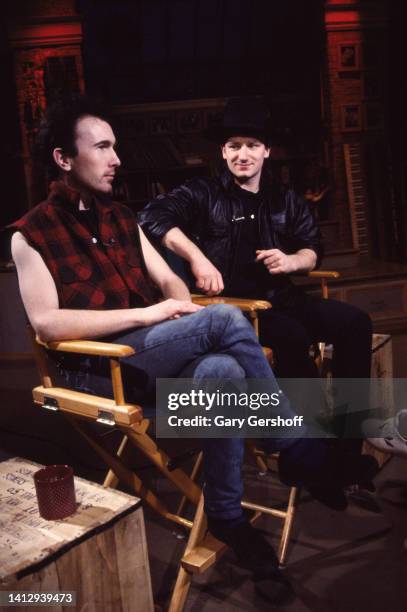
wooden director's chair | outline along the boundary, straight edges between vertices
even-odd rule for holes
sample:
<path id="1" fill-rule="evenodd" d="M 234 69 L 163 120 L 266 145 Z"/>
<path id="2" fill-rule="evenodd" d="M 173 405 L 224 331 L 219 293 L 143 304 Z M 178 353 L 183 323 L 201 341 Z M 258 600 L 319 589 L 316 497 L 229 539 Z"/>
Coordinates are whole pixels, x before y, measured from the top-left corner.
<path id="1" fill-rule="evenodd" d="M 252 300 L 249 309 L 246 305 L 247 300 L 237 298 L 213 297 L 209 297 L 198 295 L 193 295 L 194 302 L 205 306 L 222 303 L 233 305 L 238 307 L 247 314 L 255 330 L 257 337 L 259 337 L 259 319 L 258 312 L 273 307 L 270 302 L 262 300 Z M 336 271 L 320 270 L 308 272 L 307 276 L 320 281 L 320 288 L 322 299 L 328 299 L 329 295 L 328 281 L 339 278 L 340 274 Z M 261 473 L 267 472 L 268 467 L 264 460 L 265 452 L 258 450 L 252 440 L 247 440 L 247 444 L 255 458 Z M 325 346 L 326 343 L 320 342 L 314 347 L 313 355 L 320 375 L 322 375 Z M 281 566 L 284 564 L 286 556 L 288 539 L 282 538 L 278 555 Z M 267 358 L 273 366 L 273 356 L 270 349 L 264 348 Z M 288 507 L 290 509 L 290 502 Z"/>
<path id="2" fill-rule="evenodd" d="M 83 340 L 53 342 L 46 344 L 39 341 L 30 329 L 33 341 L 34 354 L 42 384 L 33 389 L 34 402 L 46 409 L 61 412 L 107 464 L 109 469 L 103 485 L 116 487 L 119 480 L 163 517 L 190 531 L 170 605 L 169 612 L 180 612 L 183 608 L 193 575 L 202 573 L 217 561 L 227 547 L 207 532 L 201 489 L 195 481 L 201 463 L 202 453 L 198 456 L 190 476 L 181 468 L 173 466 L 170 458 L 149 435 L 150 419 L 144 418 L 142 406 L 126 403 L 119 360 L 135 353 L 130 346 Z M 110 360 L 113 398 L 102 397 L 55 386 L 50 375 L 48 349 L 62 352 L 102 356 Z M 131 447 L 139 449 L 165 477 L 169 479 L 183 495 L 177 510 L 173 513 L 128 465 Z M 287 507 L 283 510 L 244 501 L 242 506 L 255 512 L 252 521 L 256 521 L 264 513 L 280 518 L 283 522 L 278 555 L 281 564 L 285 561 L 298 496 L 296 487 L 291 487 Z M 239 307 L 248 314 L 258 333 L 258 318 L 257 311 L 271 307 L 270 303 L 260 300 L 248 300 L 228 298 L 199 298 L 195 301 L 210 303 L 229 303 Z M 124 435 L 116 453 L 106 448 L 92 427 L 91 421 L 118 429 Z M 262 453 L 251 443 L 251 449 L 261 470 L 268 470 Z M 186 500 L 197 507 L 192 521 L 182 514 Z M 335 273 L 324 273 L 323 279 L 330 275 Z M 266 355 L 271 353 L 265 349 Z"/>

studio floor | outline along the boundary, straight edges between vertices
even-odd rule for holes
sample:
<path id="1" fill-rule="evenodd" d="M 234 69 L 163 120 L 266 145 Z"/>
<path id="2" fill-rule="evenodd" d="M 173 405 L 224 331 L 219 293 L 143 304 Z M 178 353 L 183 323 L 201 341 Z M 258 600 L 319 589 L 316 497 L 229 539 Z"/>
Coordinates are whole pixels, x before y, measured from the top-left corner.
<path id="1" fill-rule="evenodd" d="M 202 576 L 194 579 L 185 608 L 187 612 L 216 611 L 221 607 L 226 611 L 282 610 L 293 612 L 404 612 L 407 608 L 407 550 L 404 545 L 407 535 L 407 461 L 393 457 L 384 466 L 376 478 L 376 492 L 350 494 L 348 510 L 341 512 L 330 510 L 303 492 L 295 521 L 285 571 L 293 586 L 294 595 L 289 602 L 279 603 L 268 601 L 258 594 L 248 572 L 236 563 L 230 550 Z M 15 455 L 42 463 L 71 463 L 77 475 L 102 483 L 105 471 L 103 464 L 62 417 L 42 412 L 31 403 L 31 389 L 37 382 L 32 362 L 3 365 L 0 377 L 0 460 Z M 185 540 L 182 534 L 144 507 L 154 599 L 156 605 L 165 610 L 170 598 Z M 253 464 L 248 463 L 244 469 L 246 496 L 260 503 L 283 504 L 289 490 L 281 485 L 273 471 L 262 477 Z M 135 456 L 134 463 L 140 467 L 143 474 L 167 500 L 168 504 L 176 505 L 178 498 L 171 490 L 167 481 L 155 475 L 152 469 L 145 465 L 143 458 Z M 263 529 L 272 544 L 277 548 L 281 524 L 278 519 L 267 517 L 257 522 L 257 527 Z"/>

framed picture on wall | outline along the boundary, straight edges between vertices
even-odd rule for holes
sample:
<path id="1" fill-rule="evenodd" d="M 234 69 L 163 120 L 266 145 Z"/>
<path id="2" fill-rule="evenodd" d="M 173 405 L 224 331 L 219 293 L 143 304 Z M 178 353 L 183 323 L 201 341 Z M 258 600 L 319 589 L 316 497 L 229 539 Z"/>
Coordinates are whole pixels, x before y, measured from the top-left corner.
<path id="1" fill-rule="evenodd" d="M 351 71 L 360 70 L 360 44 L 353 42 L 343 43 L 338 46 L 338 69 L 340 72 L 347 71 Z"/>
<path id="2" fill-rule="evenodd" d="M 341 110 L 341 129 L 348 132 L 353 131 L 360 131 L 362 128 L 362 113 L 361 104 L 355 103 L 349 103 L 351 104 L 342 105 Z"/>

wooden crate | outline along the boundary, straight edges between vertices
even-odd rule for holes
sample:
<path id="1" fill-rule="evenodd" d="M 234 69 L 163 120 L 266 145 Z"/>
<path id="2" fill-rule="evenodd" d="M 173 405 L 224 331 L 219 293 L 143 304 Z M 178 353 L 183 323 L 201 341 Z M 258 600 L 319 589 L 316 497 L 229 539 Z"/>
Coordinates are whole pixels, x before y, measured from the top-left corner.
<path id="1" fill-rule="evenodd" d="M 154 610 L 142 508 L 139 499 L 75 477 L 75 489 L 79 504 L 76 514 L 59 521 L 47 521 L 39 517 L 32 474 L 42 466 L 15 457 L 0 464 L 0 590 L 40 592 L 53 591 L 76 591 L 76 608 L 60 605 L 52 606 L 53 610 L 77 610 L 113 612 L 146 612 Z M 49 607 L 36 606 L 37 610 L 49 610 Z"/>
<path id="2" fill-rule="evenodd" d="M 373 334 L 372 347 L 371 376 L 375 383 L 372 387 L 372 405 L 381 406 L 381 414 L 376 416 L 385 419 L 395 415 L 395 406 L 393 390 L 393 362 L 392 343 L 391 336 L 387 334 Z M 376 449 L 369 445 L 365 442 L 363 446 L 363 453 L 371 455 L 376 458 L 381 467 L 391 456 Z"/>

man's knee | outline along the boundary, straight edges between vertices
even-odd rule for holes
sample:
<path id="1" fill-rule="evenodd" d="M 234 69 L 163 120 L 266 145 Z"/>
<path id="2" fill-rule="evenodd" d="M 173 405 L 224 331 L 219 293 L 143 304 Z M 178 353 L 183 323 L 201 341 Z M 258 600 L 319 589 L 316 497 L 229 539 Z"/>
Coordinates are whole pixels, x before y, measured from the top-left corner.
<path id="1" fill-rule="evenodd" d="M 196 379 L 240 379 L 245 378 L 245 372 L 235 358 L 229 355 L 223 354 L 209 354 L 200 360 L 193 373 L 193 377 Z"/>
<path id="2" fill-rule="evenodd" d="M 206 308 L 215 316 L 224 319 L 232 319 L 238 321 L 245 320 L 241 310 L 233 305 L 227 304 L 212 304 Z"/>
<path id="3" fill-rule="evenodd" d="M 234 306 L 227 304 L 216 304 L 208 306 L 205 310 L 208 311 L 211 317 L 212 329 L 221 332 L 228 330 L 229 332 L 235 330 L 244 330 L 247 334 L 251 335 L 255 334 L 253 328 L 245 317 L 240 309 Z"/>
<path id="4" fill-rule="evenodd" d="M 348 336 L 351 335 L 355 340 L 359 337 L 370 337 L 373 332 L 372 322 L 369 314 L 359 308 L 352 305 L 347 305 L 345 316 L 342 319 L 342 321 L 338 321 L 340 329 L 340 333 Z"/>

